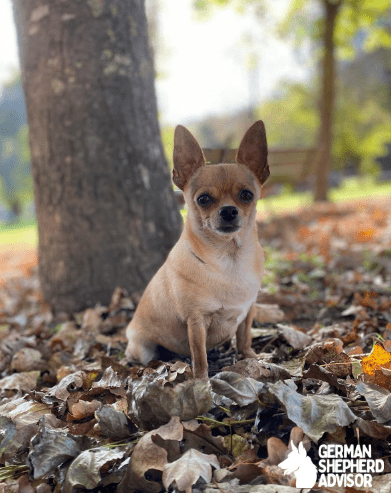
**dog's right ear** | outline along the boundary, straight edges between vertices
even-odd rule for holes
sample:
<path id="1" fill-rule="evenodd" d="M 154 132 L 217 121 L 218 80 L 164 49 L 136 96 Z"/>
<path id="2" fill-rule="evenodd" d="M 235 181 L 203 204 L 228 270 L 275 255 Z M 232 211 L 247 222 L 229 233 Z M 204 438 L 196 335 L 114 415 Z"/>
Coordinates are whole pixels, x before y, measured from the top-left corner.
<path id="1" fill-rule="evenodd" d="M 263 122 L 259 120 L 252 125 L 247 131 L 241 142 L 237 153 L 236 160 L 237 163 L 246 165 L 257 177 L 262 186 L 270 174 L 267 158 L 268 153 L 265 127 Z"/>
<path id="2" fill-rule="evenodd" d="M 201 167 L 207 165 L 201 148 L 194 137 L 185 127 L 178 125 L 175 130 L 173 160 L 174 164 L 173 173 L 173 183 L 183 191 L 191 176 Z"/>

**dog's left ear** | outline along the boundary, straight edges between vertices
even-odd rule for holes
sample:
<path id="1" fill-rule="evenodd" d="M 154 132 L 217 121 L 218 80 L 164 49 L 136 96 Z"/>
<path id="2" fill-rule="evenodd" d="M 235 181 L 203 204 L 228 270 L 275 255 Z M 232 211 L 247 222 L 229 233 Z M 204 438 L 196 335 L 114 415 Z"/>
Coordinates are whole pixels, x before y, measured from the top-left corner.
<path id="1" fill-rule="evenodd" d="M 252 125 L 246 133 L 241 142 L 237 153 L 236 160 L 237 163 L 246 165 L 256 176 L 261 184 L 262 186 L 269 176 L 270 172 L 267 160 L 267 144 L 265 127 L 263 121 L 259 120 Z"/>

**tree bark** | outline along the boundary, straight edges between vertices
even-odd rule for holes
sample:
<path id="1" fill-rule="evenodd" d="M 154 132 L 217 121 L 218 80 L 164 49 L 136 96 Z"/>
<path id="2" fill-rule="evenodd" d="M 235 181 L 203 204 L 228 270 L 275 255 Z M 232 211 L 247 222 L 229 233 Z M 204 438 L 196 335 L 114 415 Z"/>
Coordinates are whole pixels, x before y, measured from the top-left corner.
<path id="1" fill-rule="evenodd" d="M 144 0 L 91 0 L 81 1 L 45 0 L 14 0 L 14 14 L 17 27 L 19 47 L 30 134 L 31 154 L 39 235 L 39 271 L 43 297 L 58 311 L 75 311 L 100 302 L 107 304 L 116 285 L 124 287 L 130 292 L 142 290 L 162 263 L 180 234 L 181 222 L 161 144 L 157 116 L 153 65 L 149 51 Z"/>
<path id="2" fill-rule="evenodd" d="M 331 168 L 332 133 L 333 113 L 335 94 L 335 56 L 334 33 L 335 23 L 339 9 L 343 0 L 333 2 L 330 0 L 323 0 L 325 11 L 324 55 L 322 65 L 322 81 L 320 105 L 320 118 L 321 122 L 318 143 L 318 147 L 319 151 L 317 159 L 317 170 L 315 184 L 315 192 L 314 197 L 315 201 L 328 201 L 327 193 L 329 186 L 329 176 Z"/>

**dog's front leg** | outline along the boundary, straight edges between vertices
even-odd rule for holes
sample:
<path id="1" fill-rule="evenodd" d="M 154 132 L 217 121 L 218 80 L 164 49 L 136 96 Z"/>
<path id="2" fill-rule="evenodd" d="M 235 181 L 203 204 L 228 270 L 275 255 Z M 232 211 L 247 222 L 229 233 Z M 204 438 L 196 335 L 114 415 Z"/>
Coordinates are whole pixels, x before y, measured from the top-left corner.
<path id="1" fill-rule="evenodd" d="M 250 309 L 245 319 L 239 324 L 236 335 L 238 353 L 242 354 L 244 358 L 256 358 L 257 356 L 253 349 L 251 347 L 251 329 L 254 317 L 255 311 L 255 304 L 253 304 Z"/>
<path id="2" fill-rule="evenodd" d="M 188 318 L 188 328 L 187 326 L 189 344 L 192 362 L 193 373 L 193 377 L 205 380 L 208 380 L 208 369 L 206 345 L 206 331 L 205 322 L 202 316 L 199 315 Z"/>

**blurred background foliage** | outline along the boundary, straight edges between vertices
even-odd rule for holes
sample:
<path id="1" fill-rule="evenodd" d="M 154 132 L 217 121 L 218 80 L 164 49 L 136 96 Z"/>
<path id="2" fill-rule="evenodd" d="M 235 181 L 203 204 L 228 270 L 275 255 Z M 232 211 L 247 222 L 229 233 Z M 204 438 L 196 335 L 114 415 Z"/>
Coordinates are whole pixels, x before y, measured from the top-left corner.
<path id="1" fill-rule="evenodd" d="M 341 4 L 334 30 L 335 55 L 337 62 L 336 89 L 337 97 L 333 122 L 332 168 L 376 175 L 382 170 L 379 158 L 388 154 L 388 162 L 383 164 L 391 169 L 389 147 L 391 140 L 391 7 L 389 0 L 292 0 L 285 18 L 275 26 L 275 35 L 292 40 L 298 50 L 306 43 L 310 45 L 312 60 L 312 74 L 307 84 L 301 84 L 282 81 L 276 89 L 275 96 L 255 108 L 254 115 L 265 120 L 269 146 L 273 148 L 308 147 L 315 146 L 320 123 L 319 112 L 319 95 L 320 91 L 319 62 L 324 53 L 325 9 L 326 4 Z M 272 3 L 250 0 L 194 0 L 194 8 L 204 15 L 210 15 L 218 7 L 233 7 L 241 15 L 249 8 L 263 23 L 268 9 L 272 9 Z"/>
<path id="2" fill-rule="evenodd" d="M 22 86 L 19 72 L 15 74 L 4 84 L 0 100 L 0 202 L 2 206 L 0 218 L 6 219 L 11 222 L 17 220 L 33 200 L 33 184 L 31 174 L 27 119 Z"/>
<path id="3" fill-rule="evenodd" d="M 337 0 L 291 0 L 284 18 L 275 20 L 272 0 L 190 0 L 195 23 L 202 23 L 225 9 L 232 9 L 237 16 L 250 15 L 258 22 L 261 35 L 257 38 L 257 32 L 246 34 L 237 50 L 242 61 L 242 71 L 247 72 L 250 83 L 250 97 L 243 96 L 243 109 L 195 119 L 186 123 L 204 147 L 221 148 L 236 147 L 242 134 L 255 119 L 262 118 L 266 124 L 269 147 L 273 149 L 308 148 L 316 146 L 321 123 L 319 110 L 321 87 L 320 67 L 323 54 L 323 38 L 325 30 L 325 3 L 337 3 Z M 339 0 L 340 4 L 334 32 L 336 71 L 335 84 L 336 94 L 332 128 L 332 169 L 342 176 L 354 174 L 373 177 L 380 180 L 391 180 L 391 8 L 389 0 Z M 3 85 L 0 95 L 0 221 L 13 221 L 24 215 L 33 213 L 33 188 L 31 176 L 26 114 L 19 72 L 13 74 Z M 270 37 L 282 39 L 294 47 L 295 56 L 310 60 L 306 80 L 280 80 L 269 97 L 261 97 L 256 86 L 260 71 L 267 71 L 268 67 L 261 64 L 262 50 L 259 43 L 267 48 Z M 166 46 L 160 29 L 163 5 L 160 0 L 148 0 L 147 9 L 150 25 L 151 47 L 155 57 L 155 67 L 158 79 L 164 79 L 170 71 L 170 59 L 175 46 Z M 172 166 L 173 133 L 176 122 L 167 122 L 160 111 L 161 132 L 168 163 Z M 264 33 L 267 25 L 267 39 Z"/>

